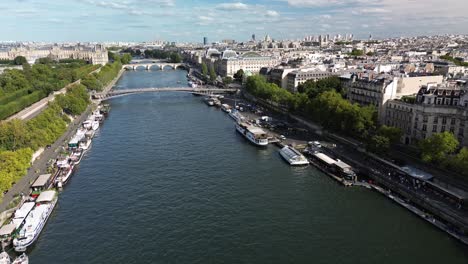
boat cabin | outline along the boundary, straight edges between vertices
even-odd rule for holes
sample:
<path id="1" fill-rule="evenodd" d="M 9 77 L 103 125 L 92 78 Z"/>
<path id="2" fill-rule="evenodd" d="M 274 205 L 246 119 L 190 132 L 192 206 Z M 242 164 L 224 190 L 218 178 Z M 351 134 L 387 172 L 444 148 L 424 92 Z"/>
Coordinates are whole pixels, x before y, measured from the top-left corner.
<path id="1" fill-rule="evenodd" d="M 41 174 L 31 186 L 32 191 L 37 194 L 42 191 L 46 190 L 50 185 L 51 181 L 51 174 L 43 174 L 42 176 Z"/>
<path id="2" fill-rule="evenodd" d="M 44 203 L 48 203 L 52 202 L 55 198 L 56 194 L 56 191 L 52 190 L 48 190 L 50 191 L 45 191 L 43 192 L 37 197 L 36 202 L 37 204 Z"/>
<path id="3" fill-rule="evenodd" d="M 353 170 L 351 166 L 347 164 L 340 160 L 336 160 L 338 161 L 334 164 L 335 170 L 339 175 L 341 177 L 345 179 L 346 180 L 355 182 L 356 180 L 357 182 L 357 177 Z"/>

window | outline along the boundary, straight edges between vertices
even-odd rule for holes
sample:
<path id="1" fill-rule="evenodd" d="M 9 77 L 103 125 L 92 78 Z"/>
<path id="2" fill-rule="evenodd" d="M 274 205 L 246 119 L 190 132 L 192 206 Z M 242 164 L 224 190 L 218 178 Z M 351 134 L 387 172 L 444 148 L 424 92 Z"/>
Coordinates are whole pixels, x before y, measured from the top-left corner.
<path id="1" fill-rule="evenodd" d="M 433 118 L 433 123 L 436 124 L 438 123 L 438 117 L 437 116 Z"/>
<path id="2" fill-rule="evenodd" d="M 448 118 L 444 117 L 442 119 L 442 124 L 446 124 L 447 123 L 447 119 Z"/>
<path id="3" fill-rule="evenodd" d="M 455 130 L 455 129 L 452 125 L 452 127 L 450 127 L 450 131 L 453 135 Z"/>
<path id="4" fill-rule="evenodd" d="M 445 124 L 444 126 L 441 127 L 441 132 L 440 130 L 441 133 L 445 132 L 446 128 Z"/>
<path id="5" fill-rule="evenodd" d="M 464 129 L 463 128 L 459 128 L 459 130 L 458 135 L 462 137 L 463 137 L 464 133 Z"/>
<path id="6" fill-rule="evenodd" d="M 432 130 L 432 132 L 437 132 L 437 125 L 433 125 Z"/>
<path id="7" fill-rule="evenodd" d="M 453 118 L 451 120 L 451 125 L 455 125 L 456 120 L 457 119 Z"/>
<path id="8" fill-rule="evenodd" d="M 425 116 L 423 118 L 423 123 L 427 123 L 428 122 L 428 118 L 429 117 Z"/>
<path id="9" fill-rule="evenodd" d="M 445 105 L 450 105 L 450 98 L 445 98 Z"/>
<path id="10" fill-rule="evenodd" d="M 422 131 L 427 131 L 427 125 L 424 124 L 422 127 Z"/>
<path id="11" fill-rule="evenodd" d="M 442 99 L 441 98 L 437 98 L 437 105 L 440 105 L 442 103 Z"/>

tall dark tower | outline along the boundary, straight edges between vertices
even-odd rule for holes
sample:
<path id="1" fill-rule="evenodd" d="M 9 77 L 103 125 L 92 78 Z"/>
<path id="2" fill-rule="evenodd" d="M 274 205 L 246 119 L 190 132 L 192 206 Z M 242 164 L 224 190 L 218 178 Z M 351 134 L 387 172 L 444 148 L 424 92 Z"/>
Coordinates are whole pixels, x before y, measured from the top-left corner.
<path id="1" fill-rule="evenodd" d="M 252 34 L 252 41 L 256 42 L 254 41 L 256 41 L 256 37 L 255 34 Z"/>
<path id="2" fill-rule="evenodd" d="M 208 40 L 207 37 L 203 37 L 203 44 L 206 46 L 208 44 Z"/>

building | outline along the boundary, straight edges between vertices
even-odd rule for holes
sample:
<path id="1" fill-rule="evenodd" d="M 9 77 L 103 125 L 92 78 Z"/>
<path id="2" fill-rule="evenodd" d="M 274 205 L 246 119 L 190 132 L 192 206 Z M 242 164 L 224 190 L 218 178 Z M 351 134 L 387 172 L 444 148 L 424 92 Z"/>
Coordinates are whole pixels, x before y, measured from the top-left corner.
<path id="1" fill-rule="evenodd" d="M 261 68 L 266 67 L 273 67 L 279 64 L 280 60 L 277 58 L 269 56 L 262 56 L 254 52 L 248 52 L 239 56 L 235 56 L 230 51 L 229 56 L 223 56 L 219 63 L 217 68 L 218 72 L 221 76 L 233 76 L 237 71 L 241 69 L 245 72 L 248 71 L 255 74 L 259 73 Z"/>
<path id="2" fill-rule="evenodd" d="M 208 45 L 208 38 L 207 37 L 203 37 L 203 44 L 204 46 Z"/>
<path id="3" fill-rule="evenodd" d="M 297 69 L 293 71 L 288 73 L 286 77 L 286 86 L 285 88 L 291 92 L 297 92 L 297 89 L 299 85 L 304 83 L 307 81 L 311 80 L 315 81 L 326 78 L 334 76 L 339 76 L 340 74 L 341 73 L 327 71 L 323 71 L 315 68 L 310 68 L 312 69 L 301 69 L 297 70 Z"/>
<path id="4" fill-rule="evenodd" d="M 360 104 L 361 105 L 373 105 L 377 107 L 379 121 L 382 122 L 385 120 L 385 113 L 384 108 L 387 101 L 400 98 L 404 96 L 412 95 L 416 94 L 423 85 L 434 84 L 441 84 L 443 80 L 443 76 L 439 75 L 433 76 L 410 76 L 406 75 L 400 76 L 396 76 L 388 74 L 362 73 L 341 76 L 344 88 L 347 90 L 347 97 L 351 102 Z"/>
<path id="5" fill-rule="evenodd" d="M 468 119 L 468 95 L 467 88 L 453 85 L 443 84 L 445 85 L 435 85 L 423 86 L 418 93 L 416 97 L 399 99 L 389 101 L 386 107 L 385 124 L 391 126 L 397 127 L 401 129 L 403 134 L 402 142 L 409 144 L 422 139 L 429 137 L 435 133 L 439 133 L 447 131 L 455 135 L 462 146 L 468 146 L 468 132 L 466 128 L 466 123 Z"/>
<path id="6" fill-rule="evenodd" d="M 48 57 L 55 60 L 68 59 L 81 59 L 93 64 L 98 64 L 105 65 L 108 61 L 108 53 L 103 45 L 84 45 L 78 44 L 73 46 L 57 45 L 52 45 L 36 47 L 24 46 L 14 47 L 7 50 L 0 51 L 0 60 L 12 60 L 18 56 L 24 56 L 30 63 L 34 63 L 38 59 Z"/>

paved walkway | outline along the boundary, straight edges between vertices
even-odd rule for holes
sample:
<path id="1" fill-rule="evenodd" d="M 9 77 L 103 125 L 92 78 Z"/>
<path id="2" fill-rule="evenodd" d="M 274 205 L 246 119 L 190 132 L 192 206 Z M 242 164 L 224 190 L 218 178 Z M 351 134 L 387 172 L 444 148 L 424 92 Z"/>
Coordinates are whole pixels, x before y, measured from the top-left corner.
<path id="1" fill-rule="evenodd" d="M 49 149 L 45 149 L 43 153 L 37 158 L 31 167 L 28 171 L 26 176 L 22 177 L 17 183 L 13 185 L 10 189 L 4 196 L 0 205 L 0 212 L 7 210 L 9 203 L 13 200 L 14 196 L 21 194 L 21 193 L 28 194 L 30 186 L 35 179 L 40 175 L 45 173 L 47 169 L 47 164 L 50 159 L 56 159 L 61 150 L 61 147 L 67 144 L 69 139 L 74 135 L 77 129 L 82 122 L 85 121 L 92 109 L 92 105 L 90 105 L 86 111 L 82 115 L 78 117 L 68 126 L 67 130 Z"/>

